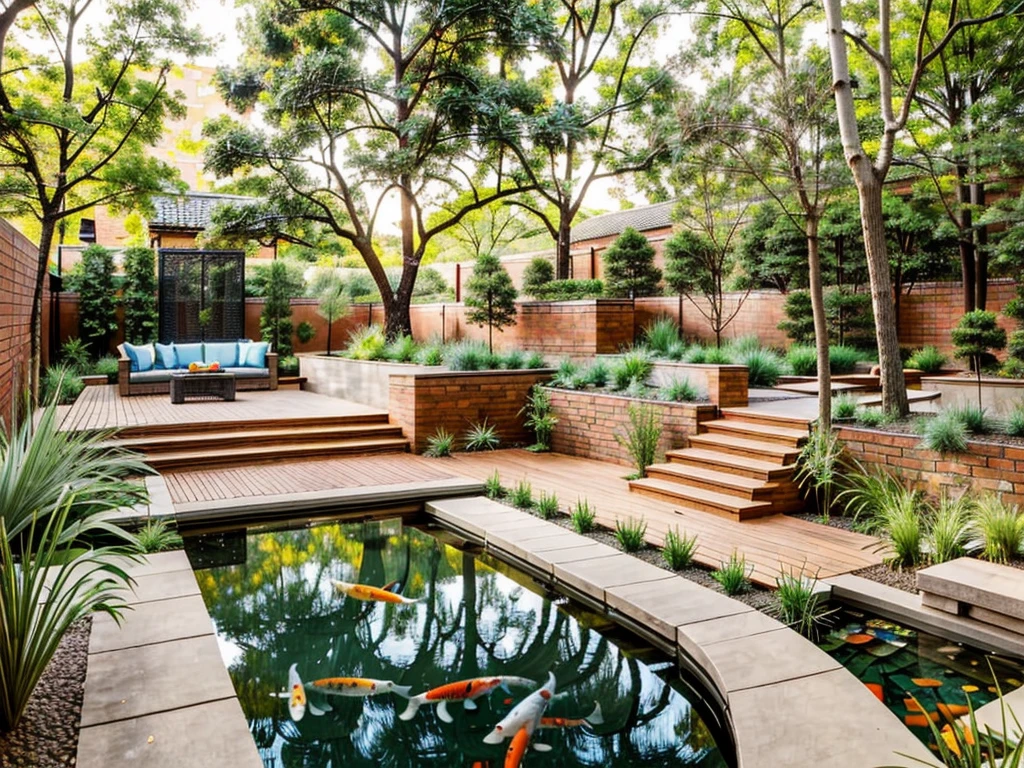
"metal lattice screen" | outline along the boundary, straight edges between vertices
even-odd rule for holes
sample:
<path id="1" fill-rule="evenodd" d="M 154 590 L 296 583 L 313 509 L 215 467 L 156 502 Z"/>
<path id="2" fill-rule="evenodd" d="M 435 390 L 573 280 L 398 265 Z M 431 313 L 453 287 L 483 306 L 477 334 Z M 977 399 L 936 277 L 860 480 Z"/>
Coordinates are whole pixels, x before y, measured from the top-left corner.
<path id="1" fill-rule="evenodd" d="M 236 340 L 245 336 L 244 289 L 244 253 L 240 251 L 206 251 L 194 249 L 160 249 L 159 254 L 159 336 L 161 343 Z"/>

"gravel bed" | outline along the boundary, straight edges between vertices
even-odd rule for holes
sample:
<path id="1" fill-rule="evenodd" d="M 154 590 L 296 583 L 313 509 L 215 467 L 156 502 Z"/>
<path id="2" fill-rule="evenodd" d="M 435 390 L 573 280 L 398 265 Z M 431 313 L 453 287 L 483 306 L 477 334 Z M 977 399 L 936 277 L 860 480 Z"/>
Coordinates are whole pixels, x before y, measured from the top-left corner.
<path id="1" fill-rule="evenodd" d="M 809 522 L 844 530 L 857 532 L 853 522 L 852 518 L 840 515 L 831 515 L 827 520 L 823 519 L 819 514 L 803 512 L 801 513 L 788 513 L 791 517 Z"/>
<path id="2" fill-rule="evenodd" d="M 895 569 L 883 563 L 858 570 L 853 572 L 853 575 L 857 575 L 888 586 L 894 587 L 903 591 L 916 594 L 918 590 L 916 584 L 916 573 L 919 568 L 911 568 Z"/>
<path id="3" fill-rule="evenodd" d="M 71 626 L 62 639 L 54 656 L 39 682 L 17 729 L 12 732 L 0 735 L 0 768 L 56 768 L 75 765 L 91 625 L 91 618 L 86 618 Z"/>

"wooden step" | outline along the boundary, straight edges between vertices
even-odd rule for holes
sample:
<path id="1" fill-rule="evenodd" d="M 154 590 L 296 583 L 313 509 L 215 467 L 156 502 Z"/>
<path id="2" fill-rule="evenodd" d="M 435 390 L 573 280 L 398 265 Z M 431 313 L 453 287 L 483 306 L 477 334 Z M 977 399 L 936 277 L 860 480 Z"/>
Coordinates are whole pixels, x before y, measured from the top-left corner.
<path id="1" fill-rule="evenodd" d="M 337 440 L 394 437 L 402 437 L 401 426 L 384 423 L 353 424 L 295 427 L 291 426 L 251 430 L 237 427 L 233 430 L 215 433 L 191 433 L 144 437 L 124 440 L 112 440 L 109 444 L 149 454 L 168 452 L 180 452 L 188 450 L 200 451 L 229 446 L 241 448 L 255 445 L 310 442 L 322 442 L 328 440 Z"/>
<path id="2" fill-rule="evenodd" d="M 779 484 L 762 480 L 701 467 L 677 463 L 653 464 L 646 469 L 648 477 L 669 482 L 679 483 L 753 501 L 770 501 L 780 488 Z"/>
<path id="3" fill-rule="evenodd" d="M 386 411 L 334 416 L 320 416 L 259 419 L 255 420 L 209 421 L 184 424 L 179 422 L 175 423 L 141 425 L 118 429 L 115 437 L 119 439 L 137 439 L 156 436 L 218 432 L 245 431 L 255 431 L 290 428 L 309 428 L 333 426 L 337 427 L 360 424 L 387 424 L 389 420 Z"/>
<path id="4" fill-rule="evenodd" d="M 795 463 L 801 451 L 794 447 L 761 440 L 756 440 L 721 434 L 701 434 L 688 437 L 691 447 L 701 448 L 774 463 L 782 465 Z"/>
<path id="5" fill-rule="evenodd" d="M 690 509 L 726 516 L 733 519 L 744 520 L 763 516 L 773 512 L 772 506 L 769 502 L 744 500 L 738 497 L 654 478 L 644 478 L 629 482 L 631 491 L 673 502 Z"/>
<path id="6" fill-rule="evenodd" d="M 783 481 L 791 478 L 795 470 L 794 465 L 780 465 L 774 462 L 761 461 L 722 452 L 693 447 L 673 450 L 666 452 L 666 458 L 670 463 L 690 466 L 722 472 L 765 481 Z"/>
<path id="7" fill-rule="evenodd" d="M 807 428 L 799 429 L 780 425 L 755 423 L 737 419 L 720 419 L 700 423 L 701 432 L 717 434 L 729 434 L 750 439 L 774 442 L 793 447 L 800 447 L 806 442 L 809 436 Z"/>
<path id="8" fill-rule="evenodd" d="M 290 443 L 247 447 L 232 447 L 209 450 L 194 450 L 159 453 L 145 457 L 145 462 L 158 471 L 206 468 L 212 466 L 223 466 L 302 458 L 349 455 L 365 455 L 390 452 L 406 452 L 410 444 L 405 438 L 378 438 L 372 439 Z"/>
<path id="9" fill-rule="evenodd" d="M 723 420 L 736 420 L 767 425 L 773 425 L 795 429 L 802 429 L 806 434 L 809 429 L 809 421 L 805 418 L 774 413 L 770 413 L 752 409 L 748 407 L 738 407 L 734 408 L 720 408 L 720 414 Z"/>

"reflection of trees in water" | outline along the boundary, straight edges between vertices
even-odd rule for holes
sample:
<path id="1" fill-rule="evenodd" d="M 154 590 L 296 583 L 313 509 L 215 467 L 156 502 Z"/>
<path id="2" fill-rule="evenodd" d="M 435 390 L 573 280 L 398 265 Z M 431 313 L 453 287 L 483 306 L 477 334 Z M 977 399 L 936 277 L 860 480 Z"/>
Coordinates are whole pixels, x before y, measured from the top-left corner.
<path id="1" fill-rule="evenodd" d="M 218 632 L 239 651 L 228 669 L 267 766 L 279 750 L 281 766 L 395 766 L 500 764 L 505 749 L 483 744 L 482 739 L 527 691 L 497 692 L 477 700 L 478 711 L 464 711 L 460 702 L 449 704 L 454 723 L 440 722 L 433 705 L 425 705 L 410 722 L 397 719 L 406 702 L 392 693 L 366 699 L 310 694 L 313 704 L 329 703 L 333 709 L 321 718 L 308 715 L 299 723 L 290 722 L 284 702 L 270 695 L 283 688 L 289 664 L 296 662 L 304 681 L 339 675 L 388 679 L 413 687 L 414 693 L 454 680 L 490 675 L 512 675 L 541 680 L 554 670 L 560 695 L 551 705 L 550 714 L 582 718 L 600 701 L 606 723 L 593 729 L 542 730 L 536 737 L 555 747 L 542 762 L 560 766 L 720 764 L 713 742 L 696 713 L 667 684 L 598 633 L 583 626 L 564 611 L 465 554 L 392 521 L 354 526 L 331 525 L 250 537 L 246 564 L 197 573 Z M 363 603 L 335 596 L 330 578 L 381 586 L 397 579 L 405 596 L 425 598 L 415 605 Z"/>

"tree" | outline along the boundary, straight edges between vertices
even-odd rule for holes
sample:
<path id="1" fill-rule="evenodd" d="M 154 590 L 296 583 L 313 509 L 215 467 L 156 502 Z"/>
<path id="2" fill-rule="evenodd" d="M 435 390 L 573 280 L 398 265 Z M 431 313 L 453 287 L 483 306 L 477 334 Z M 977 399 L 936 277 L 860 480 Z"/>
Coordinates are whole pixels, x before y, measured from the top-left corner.
<path id="1" fill-rule="evenodd" d="M 657 295 L 662 276 L 661 271 L 654 264 L 655 250 L 644 236 L 633 228 L 627 227 L 603 254 L 603 266 L 606 295 L 621 298 L 634 298 Z"/>
<path id="2" fill-rule="evenodd" d="M 554 267 L 551 261 L 545 257 L 535 257 L 524 270 L 523 279 L 523 293 L 538 299 L 544 286 L 551 282 L 554 278 Z"/>
<path id="3" fill-rule="evenodd" d="M 457 261 L 474 260 L 482 253 L 500 253 L 518 240 L 531 238 L 541 232 L 523 210 L 503 200 L 499 200 L 481 208 L 475 208 L 460 218 L 457 224 L 434 238 L 426 253 L 426 258 L 441 261 Z M 461 208 L 474 204 L 473 192 L 469 191 L 442 206 L 441 210 L 428 217 L 427 226 L 431 227 L 455 215 Z"/>
<path id="4" fill-rule="evenodd" d="M 1006 348 L 1007 336 L 1005 330 L 997 325 L 997 313 L 981 310 L 974 310 L 963 315 L 951 333 L 952 340 L 954 344 L 954 356 L 969 359 L 976 372 L 977 380 L 979 409 L 982 405 L 981 371 L 984 357 L 992 351 Z"/>
<path id="5" fill-rule="evenodd" d="M 10 0 L 0 12 L 0 185 L 0 215 L 31 218 L 39 224 L 39 246 L 32 307 L 32 392 L 38 395 L 42 294 L 52 246 L 59 222 L 97 206 L 127 207 L 162 189 L 176 175 L 172 168 L 150 156 L 146 150 L 161 138 L 164 118 L 183 114 L 183 106 L 165 87 L 170 63 L 163 58 L 172 51 L 190 56 L 209 50 L 200 33 L 184 23 L 191 0 L 111 0 L 100 7 L 89 0 L 54 0 L 50 3 Z M 83 51 L 88 59 L 77 61 Z"/>
<path id="6" fill-rule="evenodd" d="M 737 315 L 747 294 L 738 302 L 731 312 L 727 312 L 725 306 L 725 281 L 731 271 L 732 255 L 729 249 L 721 247 L 706 234 L 684 230 L 675 234 L 665 243 L 666 283 L 672 290 L 688 299 L 706 319 L 716 338 L 716 346 L 721 346 L 721 333 Z M 696 301 L 697 295 L 706 300 L 706 307 Z"/>
<path id="7" fill-rule="evenodd" d="M 327 323 L 327 331 L 326 352 L 329 356 L 332 351 L 332 332 L 333 324 L 338 320 L 348 315 L 350 308 L 346 284 L 334 269 L 322 271 L 315 280 L 312 288 L 313 294 L 318 300 L 317 312 Z"/>
<path id="8" fill-rule="evenodd" d="M 738 262 L 753 288 L 773 288 L 785 294 L 792 288 L 806 288 L 807 276 L 807 235 L 794 225 L 792 221 L 779 206 L 772 201 L 757 206 L 749 223 L 743 228 L 737 252 Z"/>
<path id="9" fill-rule="evenodd" d="M 508 148 L 521 141 L 526 116 L 534 112 L 540 94 L 520 77 L 511 78 L 516 62 L 533 48 L 556 56 L 557 40 L 546 4 L 519 0 L 484 4 L 473 0 L 433 3 L 422 0 L 383 0 L 374 4 L 341 0 L 261 0 L 247 34 L 249 49 L 241 68 L 219 73 L 220 90 L 231 104 L 243 109 L 261 101 L 268 130 L 248 129 L 227 118 L 208 124 L 207 167 L 221 177 L 245 173 L 263 203 L 232 209 L 229 230 L 301 243 L 301 228 L 315 222 L 352 245 L 367 266 L 382 296 L 388 338 L 411 333 L 409 307 L 420 265 L 433 239 L 458 225 L 468 214 L 531 188 Z M 391 286 L 379 251 L 378 224 L 391 198 L 398 202 L 400 278 L 396 287 Z M 445 215 L 430 219 L 436 209 Z"/>
<path id="10" fill-rule="evenodd" d="M 116 310 L 118 302 L 114 282 L 114 263 L 112 251 L 99 245 L 91 245 L 82 252 L 82 281 L 79 294 L 79 336 L 97 358 L 109 353 L 110 338 L 118 329 Z"/>
<path id="11" fill-rule="evenodd" d="M 141 247 L 127 248 L 124 254 L 124 268 L 125 278 L 122 291 L 122 301 L 124 308 L 125 339 L 136 344 L 145 344 L 156 340 L 158 331 L 158 314 L 156 294 L 157 290 L 155 256 L 152 249 Z"/>
<path id="12" fill-rule="evenodd" d="M 272 349 L 282 357 L 292 355 L 292 343 L 293 325 L 290 319 L 292 312 L 290 301 L 291 296 L 298 293 L 290 282 L 286 262 L 278 258 L 269 265 L 264 300 L 264 305 L 260 318 L 260 329 L 263 340 L 272 343 Z"/>
<path id="13" fill-rule="evenodd" d="M 507 271 L 496 256 L 492 254 L 481 254 L 475 262 L 472 275 L 467 283 L 464 303 L 469 309 L 466 316 L 467 322 L 475 325 L 488 327 L 488 341 L 489 351 L 493 352 L 493 331 L 496 327 L 501 332 L 504 328 L 516 324 L 516 308 L 515 301 L 517 294 Z"/>
<path id="14" fill-rule="evenodd" d="M 900 354 L 882 207 L 882 187 L 891 166 L 897 137 L 905 128 L 922 79 L 929 67 L 964 30 L 1002 18 L 1010 9 L 994 0 L 986 4 L 994 10 L 977 17 L 965 16 L 971 10 L 954 3 L 945 15 L 929 0 L 923 6 L 911 3 L 898 5 L 899 15 L 894 19 L 892 0 L 880 0 L 877 4 L 877 26 L 872 32 L 874 43 L 865 36 L 844 30 L 841 0 L 825 0 L 826 25 L 839 127 L 844 153 L 858 191 L 862 226 L 870 280 L 881 374 L 883 410 L 902 416 L 910 412 Z M 875 68 L 880 111 L 881 136 L 873 159 L 862 141 L 853 94 L 846 37 L 868 56 Z M 913 55 L 906 65 L 897 69 L 893 59 L 894 21 L 901 35 L 912 35 L 915 42 Z"/>

